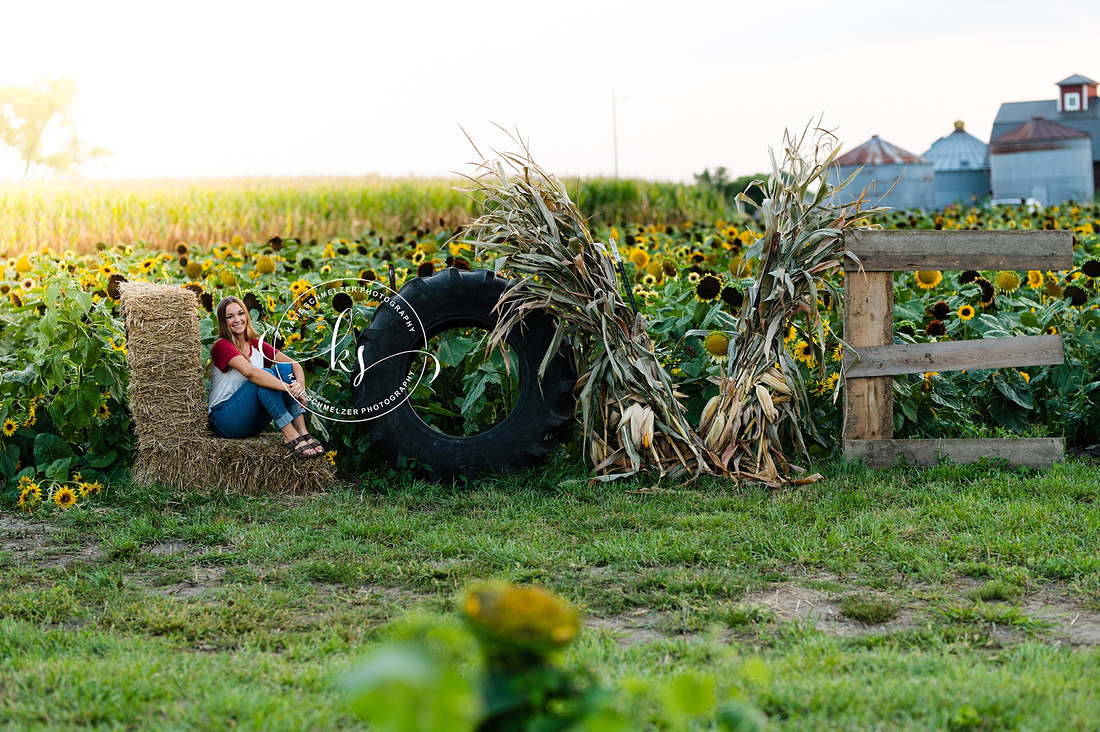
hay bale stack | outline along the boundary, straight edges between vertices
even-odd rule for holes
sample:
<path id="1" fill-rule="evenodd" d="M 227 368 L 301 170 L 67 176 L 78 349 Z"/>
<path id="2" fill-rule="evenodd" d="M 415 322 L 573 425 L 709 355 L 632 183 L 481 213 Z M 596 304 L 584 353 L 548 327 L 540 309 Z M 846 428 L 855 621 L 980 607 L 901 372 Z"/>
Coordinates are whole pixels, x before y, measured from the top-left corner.
<path id="1" fill-rule="evenodd" d="M 137 439 L 137 455 L 131 471 L 134 484 L 149 485 L 156 481 L 175 488 L 220 487 L 231 493 L 267 492 L 301 494 L 323 490 L 334 482 L 334 471 L 325 459 L 302 460 L 283 447 L 281 433 L 264 434 L 256 438 L 237 440 L 216 438 L 209 432 L 196 298 L 193 292 L 177 287 L 139 282 L 120 284 L 121 302 L 127 330 L 127 348 L 130 367 L 129 398 Z"/>

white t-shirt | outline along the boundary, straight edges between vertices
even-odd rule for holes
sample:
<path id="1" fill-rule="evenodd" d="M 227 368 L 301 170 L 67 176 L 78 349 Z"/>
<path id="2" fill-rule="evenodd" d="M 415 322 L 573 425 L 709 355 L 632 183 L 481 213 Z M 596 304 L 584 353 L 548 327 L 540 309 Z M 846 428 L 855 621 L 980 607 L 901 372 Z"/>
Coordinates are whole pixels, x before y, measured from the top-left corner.
<path id="1" fill-rule="evenodd" d="M 218 366 L 219 358 L 214 358 L 210 370 L 211 388 L 208 401 L 208 413 L 217 405 L 226 400 L 249 380 L 238 370 L 228 365 L 226 358 L 225 372 Z M 249 357 L 250 364 L 258 368 L 264 368 L 265 362 L 264 351 L 253 341 Z M 214 346 L 227 351 L 231 348 L 234 355 L 238 354 L 243 355 L 233 345 L 222 339 Z"/>

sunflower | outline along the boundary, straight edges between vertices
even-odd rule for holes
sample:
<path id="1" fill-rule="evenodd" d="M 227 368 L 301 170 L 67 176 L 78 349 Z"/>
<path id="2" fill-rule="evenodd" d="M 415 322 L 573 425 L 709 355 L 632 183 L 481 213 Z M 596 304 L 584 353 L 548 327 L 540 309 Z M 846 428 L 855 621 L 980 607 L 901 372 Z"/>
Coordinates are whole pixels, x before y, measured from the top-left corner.
<path id="1" fill-rule="evenodd" d="M 1021 283 L 1019 275 L 1014 271 L 999 271 L 996 276 L 994 282 L 998 290 L 1005 293 L 1010 293 L 1016 291 L 1019 287 Z"/>
<path id="2" fill-rule="evenodd" d="M 99 419 L 106 419 L 110 416 L 110 412 L 106 404 L 100 404 L 96 411 L 96 414 Z"/>
<path id="3" fill-rule="evenodd" d="M 1081 265 L 1081 272 L 1086 276 L 1092 278 L 1100 278 L 1100 260 L 1094 257 L 1090 257 Z"/>
<path id="4" fill-rule="evenodd" d="M 1047 335 L 1056 335 L 1058 332 L 1057 326 L 1051 325 L 1044 330 Z"/>
<path id="5" fill-rule="evenodd" d="M 701 277 L 700 273 L 693 271 L 688 271 L 687 278 L 690 284 L 694 284 L 698 283 Z"/>
<path id="6" fill-rule="evenodd" d="M 1037 270 L 1029 270 L 1028 272 L 1027 279 L 1029 288 L 1034 289 L 1040 289 L 1044 283 L 1044 276 L 1042 272 Z"/>
<path id="7" fill-rule="evenodd" d="M 664 276 L 671 278 L 676 278 L 678 274 L 675 264 L 670 261 L 666 260 L 661 263 L 661 269 Z"/>
<path id="8" fill-rule="evenodd" d="M 983 277 L 979 277 L 973 282 L 980 287 L 981 293 L 979 297 L 979 306 L 987 307 L 993 303 L 995 292 L 993 284 Z"/>
<path id="9" fill-rule="evenodd" d="M 730 342 L 730 338 L 723 332 L 715 330 L 709 333 L 704 342 L 705 349 L 710 356 L 712 361 L 716 363 L 722 363 L 728 360 L 728 351 Z"/>
<path id="10" fill-rule="evenodd" d="M 822 396 L 829 394 L 834 390 L 839 379 L 839 373 L 834 373 L 829 376 L 818 381 L 815 390 L 815 394 Z"/>
<path id="11" fill-rule="evenodd" d="M 942 320 L 951 312 L 950 306 L 946 302 L 941 300 L 934 304 L 931 309 L 931 312 L 934 318 Z"/>
<path id="12" fill-rule="evenodd" d="M 77 500 L 77 496 L 73 490 L 67 486 L 62 486 L 53 493 L 51 499 L 56 505 L 62 509 L 67 509 L 76 504 Z"/>
<path id="13" fill-rule="evenodd" d="M 643 277 L 640 284 L 648 288 L 652 288 L 658 284 L 657 278 L 654 275 L 647 272 Z"/>
<path id="14" fill-rule="evenodd" d="M 975 316 L 975 310 L 972 305 L 966 304 L 959 308 L 957 314 L 960 320 L 967 321 L 971 319 Z"/>
<path id="15" fill-rule="evenodd" d="M 843 362 L 845 351 L 843 343 L 838 343 L 832 350 L 830 354 L 832 361 L 839 363 Z"/>
<path id="16" fill-rule="evenodd" d="M 926 328 L 926 335 L 930 337 L 936 337 L 946 335 L 946 328 L 943 322 L 939 320 L 932 320 Z"/>
<path id="17" fill-rule="evenodd" d="M 701 276 L 695 285 L 695 295 L 698 300 L 705 302 L 712 301 L 721 295 L 722 281 L 718 276 L 708 273 Z"/>
<path id="18" fill-rule="evenodd" d="M 309 290 L 311 286 L 309 282 L 302 278 L 299 279 L 291 283 L 290 288 L 292 293 L 296 298 L 305 292 Z"/>
<path id="19" fill-rule="evenodd" d="M 6 437 L 10 437 L 14 434 L 18 427 L 18 423 L 9 418 L 4 421 L 2 429 L 3 433 Z"/>
<path id="20" fill-rule="evenodd" d="M 630 261 L 639 269 L 644 269 L 650 264 L 650 255 L 643 249 L 637 247 L 630 251 L 629 256 Z"/>
<path id="21" fill-rule="evenodd" d="M 1089 298 L 1088 292 L 1083 288 L 1075 284 L 1067 286 L 1064 290 L 1064 297 L 1069 298 L 1071 305 L 1078 307 L 1085 305 Z"/>
<path id="22" fill-rule="evenodd" d="M 1026 372 L 1022 371 L 1018 371 L 1018 372 L 1025 381 L 1027 383 L 1031 382 L 1030 381 L 1030 375 Z"/>
<path id="23" fill-rule="evenodd" d="M 722 289 L 721 296 L 722 301 L 732 308 L 739 308 L 743 304 L 744 296 L 742 290 L 733 286 L 727 286 Z"/>
<path id="24" fill-rule="evenodd" d="M 942 281 L 942 273 L 939 271 L 917 271 L 915 276 L 917 285 L 922 289 L 928 290 L 933 288 Z"/>
<path id="25" fill-rule="evenodd" d="M 264 255 L 266 256 L 261 256 L 257 259 L 256 264 L 257 271 L 262 274 L 270 274 L 275 272 L 275 262 L 271 257 Z"/>
<path id="26" fill-rule="evenodd" d="M 230 287 L 236 284 L 237 280 L 234 274 L 228 268 L 222 268 L 219 273 L 220 280 L 224 286 Z"/>
<path id="27" fill-rule="evenodd" d="M 816 362 L 813 345 L 805 340 L 798 340 L 793 347 L 792 350 L 796 359 L 803 362 L 812 368 Z"/>
<path id="28" fill-rule="evenodd" d="M 415 266 L 419 266 L 422 262 L 423 263 L 427 255 L 422 249 L 415 250 L 410 258 L 410 262 Z"/>
<path id="29" fill-rule="evenodd" d="M 338 453 L 339 452 L 334 449 L 326 452 L 325 457 L 334 468 L 336 464 L 335 459 Z"/>

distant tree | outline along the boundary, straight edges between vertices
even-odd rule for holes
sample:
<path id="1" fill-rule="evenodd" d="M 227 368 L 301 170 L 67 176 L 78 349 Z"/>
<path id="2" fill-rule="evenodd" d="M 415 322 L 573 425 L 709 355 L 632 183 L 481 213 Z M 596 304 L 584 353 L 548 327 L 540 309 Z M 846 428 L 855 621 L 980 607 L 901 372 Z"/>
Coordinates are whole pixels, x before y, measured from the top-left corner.
<path id="1" fill-rule="evenodd" d="M 70 173 L 87 160 L 109 154 L 105 148 L 90 148 L 77 136 L 69 108 L 77 96 L 77 85 L 69 78 L 42 81 L 30 86 L 18 86 L 0 87 L 0 143 L 13 149 L 23 163 L 23 180 L 37 167 L 43 166 L 59 173 Z M 61 142 L 46 146 L 60 137 Z"/>
<path id="2" fill-rule="evenodd" d="M 764 173 L 753 175 L 743 176 L 730 181 L 727 169 L 722 166 L 718 166 L 712 175 L 708 167 L 700 174 L 694 174 L 695 181 L 697 186 L 710 188 L 721 194 L 729 206 L 736 206 L 736 198 L 739 193 L 745 192 L 753 180 L 766 180 L 768 176 Z M 763 199 L 763 194 L 759 189 L 754 188 L 747 193 L 748 197 L 759 205 Z"/>

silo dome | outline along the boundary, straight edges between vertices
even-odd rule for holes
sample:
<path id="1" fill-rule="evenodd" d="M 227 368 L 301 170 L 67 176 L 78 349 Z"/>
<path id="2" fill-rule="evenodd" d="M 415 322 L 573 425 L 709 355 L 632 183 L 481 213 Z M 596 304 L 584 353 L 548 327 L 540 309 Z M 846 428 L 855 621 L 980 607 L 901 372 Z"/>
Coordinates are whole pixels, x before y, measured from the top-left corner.
<path id="1" fill-rule="evenodd" d="M 935 173 L 934 189 L 935 207 L 942 208 L 956 201 L 968 204 L 990 195 L 989 148 L 985 143 L 966 132 L 962 121 L 957 121 L 953 132 L 939 139 L 924 153 L 924 157 L 930 159 Z"/>
<path id="2" fill-rule="evenodd" d="M 1069 199 L 1090 200 L 1094 193 L 1091 136 L 1086 132 L 1080 131 L 1036 115 L 1026 122 L 993 140 L 989 145 L 992 188 L 994 198 L 1036 198 L 1044 206 L 1059 203 Z"/>
<path id="3" fill-rule="evenodd" d="M 866 202 L 870 205 L 884 205 L 902 209 L 909 208 L 931 209 L 934 204 L 934 172 L 931 160 L 911 153 L 886 141 L 875 135 L 868 141 L 838 158 L 830 178 L 835 183 L 843 180 L 856 171 L 860 172 L 839 195 L 842 203 L 849 203 L 857 198 L 866 189 Z"/>

